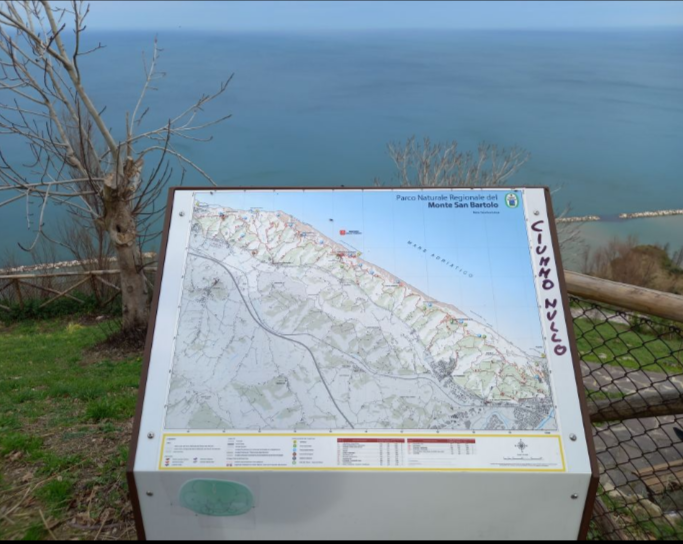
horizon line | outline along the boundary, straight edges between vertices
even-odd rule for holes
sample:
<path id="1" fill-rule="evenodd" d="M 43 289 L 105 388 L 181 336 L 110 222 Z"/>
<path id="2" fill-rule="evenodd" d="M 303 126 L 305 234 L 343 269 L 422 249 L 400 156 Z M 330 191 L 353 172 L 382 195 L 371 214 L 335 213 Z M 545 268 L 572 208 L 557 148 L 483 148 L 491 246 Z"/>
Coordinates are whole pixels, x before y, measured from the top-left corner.
<path id="1" fill-rule="evenodd" d="M 187 31 L 233 33 L 313 33 L 317 34 L 324 33 L 351 32 L 390 32 L 441 31 L 445 32 L 474 31 L 539 31 L 543 32 L 564 31 L 608 31 L 659 30 L 683 30 L 683 23 L 660 24 L 629 26 L 586 26 L 564 27 L 441 27 L 414 27 L 338 28 L 244 28 L 193 27 L 182 28 L 182 24 L 175 27 L 141 28 L 101 27 L 87 29 L 90 33 L 100 31 L 133 32 Z"/>

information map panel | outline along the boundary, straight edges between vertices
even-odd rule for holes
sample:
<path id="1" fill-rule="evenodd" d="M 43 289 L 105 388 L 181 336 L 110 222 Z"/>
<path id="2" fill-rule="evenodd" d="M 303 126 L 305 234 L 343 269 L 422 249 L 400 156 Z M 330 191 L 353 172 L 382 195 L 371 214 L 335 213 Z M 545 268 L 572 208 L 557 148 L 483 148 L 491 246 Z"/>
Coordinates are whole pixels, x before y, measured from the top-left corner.
<path id="1" fill-rule="evenodd" d="M 128 473 L 138 535 L 154 539 L 394 539 L 513 538 L 522 540 L 585 537 L 599 480 L 581 389 L 580 367 L 571 338 L 571 317 L 563 297 L 557 239 L 547 188 L 404 189 L 174 188 L 170 195 Z"/>
<path id="2" fill-rule="evenodd" d="M 167 380 L 156 470 L 467 470 L 563 472 L 567 470 L 554 371 L 573 380 L 574 373 L 543 189 L 351 189 L 333 190 L 251 189 L 177 192 L 175 208 L 188 211 L 174 212 L 168 246 L 181 270 L 165 270 L 162 297 L 177 298 L 176 315 L 163 318 L 173 325 L 172 343 L 152 360 L 165 359 Z M 574 422 L 581 419 L 575 383 L 569 383 L 570 396 Z"/>

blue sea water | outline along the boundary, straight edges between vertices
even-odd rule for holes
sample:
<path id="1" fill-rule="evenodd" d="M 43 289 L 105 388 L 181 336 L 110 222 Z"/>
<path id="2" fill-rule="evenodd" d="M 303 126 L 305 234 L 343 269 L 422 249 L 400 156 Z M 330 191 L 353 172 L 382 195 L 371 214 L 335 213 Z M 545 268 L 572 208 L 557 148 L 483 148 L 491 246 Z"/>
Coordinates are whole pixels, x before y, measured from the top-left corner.
<path id="1" fill-rule="evenodd" d="M 158 67 L 168 75 L 147 98 L 151 109 L 140 129 L 161 125 L 203 94 L 216 90 L 220 81 L 235 73 L 227 92 L 206 110 L 205 119 L 231 112 L 233 118 L 206 133 L 214 136 L 210 143 L 179 140 L 176 146 L 222 185 L 263 186 L 371 185 L 376 176 L 390 184 L 395 173 L 385 145 L 415 136 L 440 141 L 458 140 L 462 150 L 474 150 L 481 140 L 507 147 L 518 145 L 529 151 L 532 157 L 510 183 L 559 187 L 554 197 L 557 210 L 571 203 L 573 214 L 607 214 L 683 207 L 683 28 L 628 31 L 397 31 L 302 34 L 161 32 L 158 36 L 163 51 Z M 119 137 L 125 129 L 125 111 L 132 111 L 144 80 L 141 52 L 151 57 L 152 33 L 102 32 L 89 34 L 90 43 L 102 42 L 107 48 L 83 59 L 83 81 L 98 108 L 106 106 L 105 119 Z M 606 240 L 609 236 L 637 233 L 643 241 L 683 246 L 683 219 L 679 218 L 593 224 L 586 228 L 589 240 Z M 25 218 L 25 202 L 0 208 L 0 251 L 33 240 Z M 28 156 L 24 144 L 0 133 L 0 146 L 5 156 L 18 159 Z M 45 215 L 49 226 L 65 215 L 63 207 L 49 205 Z M 189 171 L 185 184 L 204 185 L 201 177 Z"/>

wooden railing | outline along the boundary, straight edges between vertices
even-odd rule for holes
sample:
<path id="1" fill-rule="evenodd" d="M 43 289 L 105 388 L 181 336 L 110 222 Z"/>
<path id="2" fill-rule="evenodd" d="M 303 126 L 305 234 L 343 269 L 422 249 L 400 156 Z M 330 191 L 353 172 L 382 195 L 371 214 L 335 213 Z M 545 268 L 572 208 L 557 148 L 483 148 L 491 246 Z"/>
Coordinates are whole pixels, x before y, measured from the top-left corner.
<path id="1" fill-rule="evenodd" d="M 683 296 L 667 293 L 645 288 L 610 281 L 570 271 L 565 271 L 565 278 L 569 294 L 585 299 L 648 315 L 683 323 Z"/>
<path id="2" fill-rule="evenodd" d="M 683 296 L 671 294 L 640 287 L 623 284 L 570 271 L 565 271 L 566 286 L 570 295 L 630 311 L 683 323 Z M 70 293 L 87 284 L 99 283 L 118 292 L 120 288 L 114 283 L 119 274 L 117 269 L 111 270 L 75 271 L 47 273 L 0 274 L 0 301 L 4 299 L 3 294 L 12 289 L 14 303 L 23 304 L 25 298 L 22 288 L 31 288 L 54 295 L 42 302 L 41 308 L 65 296 L 77 302 L 84 302 Z M 44 286 L 47 283 L 62 283 L 63 289 Z M 156 266 L 150 266 L 145 269 L 150 273 L 156 272 Z M 0 304 L 0 309 L 9 310 L 8 306 Z M 67 280 L 81 278 L 74 283 Z M 113 277 L 114 281 L 104 279 Z"/>
<path id="3" fill-rule="evenodd" d="M 105 307 L 120 295 L 120 288 L 116 283 L 121 273 L 117 268 L 112 270 L 70 271 L 47 273 L 36 273 L 8 274 L 0 275 L 0 310 L 11 311 L 12 304 L 23 308 L 28 300 L 39 298 L 40 303 L 38 308 L 42 308 L 62 298 L 67 298 L 81 304 L 85 303 L 84 299 L 74 296 L 76 292 L 96 295 L 100 306 Z M 155 266 L 145 267 L 147 283 L 153 285 L 148 275 L 157 271 Z M 43 296 L 35 296 L 40 292 Z"/>

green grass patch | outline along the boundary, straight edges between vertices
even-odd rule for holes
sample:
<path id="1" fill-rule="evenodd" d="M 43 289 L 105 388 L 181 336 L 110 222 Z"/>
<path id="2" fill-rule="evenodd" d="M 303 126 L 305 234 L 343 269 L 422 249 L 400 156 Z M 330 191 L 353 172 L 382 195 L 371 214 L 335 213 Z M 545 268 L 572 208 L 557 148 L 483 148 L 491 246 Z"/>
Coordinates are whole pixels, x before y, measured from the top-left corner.
<path id="1" fill-rule="evenodd" d="M 0 436 L 0 455 L 7 455 L 13 453 L 20 452 L 24 454 L 31 455 L 39 452 L 42 447 L 43 443 L 42 439 L 18 432 L 11 432 Z"/>
<path id="2" fill-rule="evenodd" d="M 586 389 L 586 394 L 587 398 L 595 401 L 602 400 L 621 400 L 627 397 L 627 395 L 623 393 L 617 392 L 595 391 Z"/>
<path id="3" fill-rule="evenodd" d="M 134 415 L 142 363 L 139 354 L 120 360 L 108 360 L 109 351 L 100 351 L 97 345 L 106 339 L 110 327 L 78 323 L 70 319 L 49 320 L 27 320 L 7 326 L 0 325 L 0 454 L 0 496 L 13 497 L 19 502 L 27 484 L 37 484 L 32 496 L 13 516 L 13 524 L 0 522 L 0 538 L 37 540 L 49 537 L 39 516 L 39 509 L 51 517 L 50 523 L 68 520 L 80 511 L 81 504 L 90 504 L 93 523 L 103 511 L 123 511 L 128 503 L 125 470 L 130 429 L 128 421 Z M 64 523 L 58 525 L 57 533 L 81 539 L 93 535 L 75 532 Z M 90 494 L 96 485 L 96 491 L 90 503 Z"/>
<path id="4" fill-rule="evenodd" d="M 50 508 L 52 512 L 57 512 L 67 507 L 73 498 L 74 486 L 74 481 L 70 478 L 62 478 L 49 481 L 36 490 L 35 495 L 38 499 L 42 501 Z"/>
<path id="5" fill-rule="evenodd" d="M 12 413 L 5 413 L 0 415 L 0 435 L 3 435 L 9 431 L 21 429 L 21 424 L 18 417 Z"/>
<path id="6" fill-rule="evenodd" d="M 125 412 L 134 406 L 141 369 L 141 358 L 112 362 L 106 360 L 86 365 L 82 364 L 84 352 L 106 338 L 106 330 L 98 326 L 85 326 L 66 321 L 57 320 L 44 322 L 27 321 L 14 325 L 5 331 L 0 331 L 0 351 L 3 355 L 0 367 L 4 379 L 0 381 L 0 428 L 7 426 L 15 428 L 18 421 L 46 416 L 65 425 L 74 424 L 78 412 L 83 413 L 90 403 L 103 403 L 104 409 L 91 408 L 93 416 L 107 417 L 103 411 L 108 411 L 117 419 L 125 417 Z"/>
<path id="7" fill-rule="evenodd" d="M 86 412 L 86 419 L 95 422 L 100 422 L 106 420 L 120 420 L 129 418 L 135 409 L 137 400 L 135 397 L 127 396 L 121 396 L 119 397 L 108 397 L 92 401 L 87 405 Z"/>
<path id="8" fill-rule="evenodd" d="M 67 471 L 85 463 L 85 459 L 80 454 L 61 456 L 49 451 L 39 456 L 39 458 L 42 464 L 38 470 L 38 474 L 49 476 Z"/>
<path id="9" fill-rule="evenodd" d="M 676 335 L 665 335 L 648 328 L 641 328 L 640 332 L 634 332 L 632 326 L 610 322 L 597 322 L 587 318 L 574 319 L 574 324 L 577 341 L 577 347 L 582 360 L 594 363 L 613 365 L 629 369 L 659 372 L 679 373 L 683 371 L 683 338 Z"/>
<path id="10" fill-rule="evenodd" d="M 61 381 L 51 384 L 48 389 L 47 396 L 54 398 L 70 398 L 84 401 L 88 401 L 96 399 L 106 394 L 106 389 L 100 382 L 90 383 L 90 380 L 73 380 L 71 381 Z"/>
<path id="11" fill-rule="evenodd" d="M 31 524 L 26 530 L 21 540 L 24 541 L 36 541 L 45 539 L 48 535 L 48 532 L 44 526 L 43 522 L 39 523 L 36 522 Z"/>

